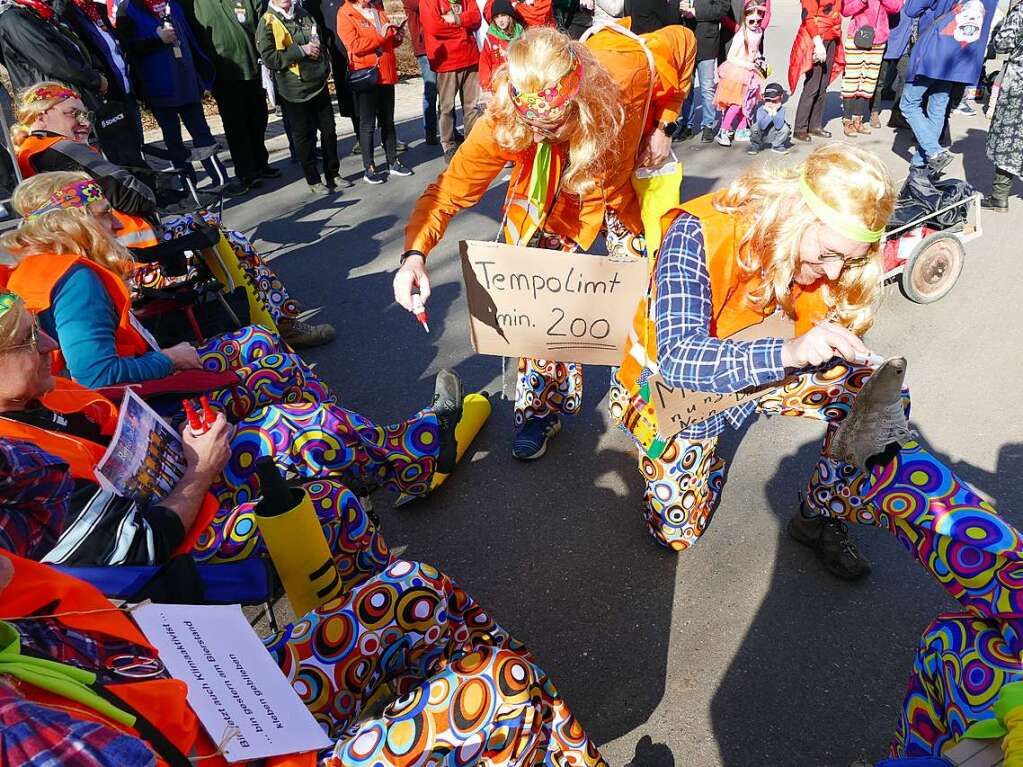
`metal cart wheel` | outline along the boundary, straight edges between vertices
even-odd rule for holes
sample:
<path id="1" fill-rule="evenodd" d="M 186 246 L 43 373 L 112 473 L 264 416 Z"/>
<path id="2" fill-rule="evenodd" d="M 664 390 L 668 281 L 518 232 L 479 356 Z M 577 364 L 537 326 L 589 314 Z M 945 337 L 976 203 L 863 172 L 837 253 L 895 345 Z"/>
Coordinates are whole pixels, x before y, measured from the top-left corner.
<path id="1" fill-rule="evenodd" d="M 905 263 L 900 282 L 904 296 L 917 303 L 924 304 L 934 302 L 942 298 L 954 287 L 960 276 L 964 265 L 965 251 L 963 245 L 957 237 L 951 234 L 940 232 L 927 236 L 913 251 Z"/>

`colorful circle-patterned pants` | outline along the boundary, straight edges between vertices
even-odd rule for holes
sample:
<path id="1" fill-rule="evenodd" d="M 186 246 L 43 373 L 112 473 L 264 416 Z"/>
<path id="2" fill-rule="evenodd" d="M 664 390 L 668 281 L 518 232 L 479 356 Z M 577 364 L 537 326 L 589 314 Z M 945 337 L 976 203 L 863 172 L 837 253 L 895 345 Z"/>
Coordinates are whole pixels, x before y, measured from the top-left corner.
<path id="1" fill-rule="evenodd" d="M 233 422 L 237 422 L 254 412 L 269 405 L 282 403 L 315 402 L 332 402 L 336 399 L 329 386 L 319 379 L 312 369 L 275 334 L 259 325 L 247 327 L 211 338 L 196 349 L 204 370 L 215 372 L 234 371 L 238 377 L 238 384 L 208 392 L 210 404 L 220 410 Z"/>
<path id="2" fill-rule="evenodd" d="M 826 446 L 838 424 L 847 414 L 856 395 L 872 372 L 872 368 L 845 364 L 837 364 L 825 369 L 804 373 L 791 382 L 770 391 L 758 401 L 758 410 L 769 415 L 804 416 L 828 422 L 825 447 L 804 493 L 805 503 L 823 515 L 877 525 L 873 509 L 863 500 L 863 474 L 850 465 L 826 457 Z M 718 502 L 724 481 L 725 463 L 715 452 L 717 437 L 692 439 L 676 436 L 657 460 L 640 451 L 639 468 L 645 480 L 645 516 L 648 530 L 660 544 L 681 552 L 693 545 L 705 531 Z M 909 401 L 908 392 L 903 393 L 908 414 Z"/>
<path id="3" fill-rule="evenodd" d="M 521 643 L 513 639 L 456 583 L 429 565 L 395 559 L 385 570 L 336 601 L 326 604 L 265 640 L 266 646 L 306 705 L 336 743 L 324 756 L 327 767 L 400 767 L 441 763 L 455 767 L 483 765 L 490 767 L 606 767 L 606 763 L 568 708 L 552 682 Z M 365 716 L 366 703 L 382 693 L 387 702 L 380 714 Z"/>

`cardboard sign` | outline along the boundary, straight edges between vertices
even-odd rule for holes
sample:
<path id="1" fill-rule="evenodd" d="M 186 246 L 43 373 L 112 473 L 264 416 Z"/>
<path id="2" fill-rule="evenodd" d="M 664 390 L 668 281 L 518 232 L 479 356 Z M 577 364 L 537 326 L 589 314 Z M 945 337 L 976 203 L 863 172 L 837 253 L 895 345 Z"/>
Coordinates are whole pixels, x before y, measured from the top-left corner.
<path id="1" fill-rule="evenodd" d="M 651 397 L 659 431 L 664 436 L 672 436 L 693 425 L 730 408 L 758 398 L 770 391 L 791 381 L 792 376 L 780 382 L 762 387 L 752 387 L 733 393 L 714 393 L 694 391 L 668 386 L 659 373 L 648 378 Z M 794 323 L 782 314 L 776 312 L 759 324 L 734 334 L 729 340 L 746 341 L 769 337 L 791 339 L 795 334 Z"/>
<path id="2" fill-rule="evenodd" d="M 249 625 L 238 605 L 220 606 L 149 604 L 133 610 L 132 616 L 142 632 L 160 654 L 160 658 L 171 676 L 186 683 L 189 704 L 214 743 L 225 741 L 224 758 L 231 763 L 320 750 L 332 744 Z"/>
<path id="3" fill-rule="evenodd" d="M 620 365 L 635 310 L 648 285 L 647 259 L 618 259 L 581 253 L 568 253 L 489 242 L 465 241 L 460 243 L 462 268 L 469 310 L 471 343 L 476 353 L 603 365 Z"/>

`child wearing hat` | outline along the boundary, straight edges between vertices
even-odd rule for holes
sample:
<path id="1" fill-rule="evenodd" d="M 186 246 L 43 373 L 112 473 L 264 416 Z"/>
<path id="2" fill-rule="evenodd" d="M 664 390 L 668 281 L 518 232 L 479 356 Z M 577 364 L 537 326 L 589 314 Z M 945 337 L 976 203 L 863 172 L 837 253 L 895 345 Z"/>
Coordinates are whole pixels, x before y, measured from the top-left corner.
<path id="1" fill-rule="evenodd" d="M 479 66 L 480 104 L 484 105 L 489 101 L 491 94 L 491 83 L 494 72 L 505 62 L 508 48 L 522 33 L 524 28 L 517 18 L 510 0 L 494 0 L 489 8 L 491 22 L 486 34 L 480 55 Z"/>
<path id="2" fill-rule="evenodd" d="M 750 148 L 746 151 L 753 156 L 766 147 L 779 154 L 789 154 L 791 130 L 785 121 L 784 104 L 786 93 L 782 86 L 777 83 L 770 83 L 764 88 L 760 102 L 756 108 L 750 129 Z"/>

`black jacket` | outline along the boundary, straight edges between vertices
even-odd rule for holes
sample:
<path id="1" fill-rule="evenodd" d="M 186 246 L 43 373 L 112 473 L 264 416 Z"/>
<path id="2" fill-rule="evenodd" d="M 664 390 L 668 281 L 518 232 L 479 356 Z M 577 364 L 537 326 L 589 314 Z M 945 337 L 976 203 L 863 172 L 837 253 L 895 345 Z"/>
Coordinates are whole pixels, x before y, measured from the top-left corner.
<path id="1" fill-rule="evenodd" d="M 94 23 L 72 3 L 69 3 L 64 15 L 64 19 L 87 50 L 95 67 L 105 75 L 109 84 L 109 91 L 105 97 L 124 102 L 131 97 L 130 93 L 125 91 L 120 74 L 116 71 L 116 67 Z M 112 27 L 104 21 L 104 29 L 118 47 L 119 45 L 116 34 Z M 121 54 L 127 67 L 127 55 L 122 49 Z"/>
<path id="2" fill-rule="evenodd" d="M 631 16 L 632 22 L 631 27 L 632 31 L 638 34 L 645 34 L 654 32 L 666 26 L 680 24 L 679 7 L 679 0 L 626 0 L 627 15 Z"/>
<path id="3" fill-rule="evenodd" d="M 731 8 L 731 0 L 695 0 L 695 17 L 684 19 L 683 23 L 694 31 L 697 43 L 696 62 L 719 58 L 721 37 L 721 20 L 728 15 Z"/>
<path id="4" fill-rule="evenodd" d="M 84 44 L 67 24 L 57 18 L 45 20 L 34 11 L 24 6 L 12 5 L 0 14 L 0 46 L 13 86 L 19 90 L 44 80 L 58 81 L 79 90 L 88 109 L 95 109 L 100 103 L 99 93 L 102 70 L 92 58 Z"/>

